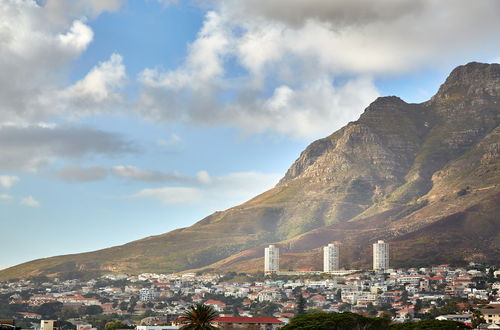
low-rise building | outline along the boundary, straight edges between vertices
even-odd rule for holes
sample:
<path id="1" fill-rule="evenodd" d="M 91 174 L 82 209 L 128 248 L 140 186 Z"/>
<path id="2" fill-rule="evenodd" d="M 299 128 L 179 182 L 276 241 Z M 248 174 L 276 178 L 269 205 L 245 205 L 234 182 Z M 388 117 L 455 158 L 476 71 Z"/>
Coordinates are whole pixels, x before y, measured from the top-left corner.
<path id="1" fill-rule="evenodd" d="M 250 329 L 269 330 L 278 329 L 285 325 L 283 322 L 273 317 L 218 317 L 213 322 L 218 328 L 223 329 Z"/>
<path id="2" fill-rule="evenodd" d="M 487 323 L 492 324 L 496 324 L 500 325 L 500 308 L 487 308 L 483 309 L 479 309 L 482 314 L 486 322 Z"/>

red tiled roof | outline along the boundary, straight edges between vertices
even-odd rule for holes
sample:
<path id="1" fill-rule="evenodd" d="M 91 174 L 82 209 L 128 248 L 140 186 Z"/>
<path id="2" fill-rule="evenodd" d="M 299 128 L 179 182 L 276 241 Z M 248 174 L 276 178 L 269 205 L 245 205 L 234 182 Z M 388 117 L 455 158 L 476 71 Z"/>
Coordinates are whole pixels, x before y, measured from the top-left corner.
<path id="1" fill-rule="evenodd" d="M 210 299 L 206 301 L 205 300 L 205 304 L 217 305 L 221 306 L 225 306 L 226 304 L 224 302 L 217 300 Z"/>
<path id="2" fill-rule="evenodd" d="M 440 276 L 436 276 L 432 277 L 429 277 L 428 280 L 444 280 L 444 277 Z"/>
<path id="3" fill-rule="evenodd" d="M 260 323 L 264 323 L 268 324 L 271 323 L 276 324 L 280 324 L 283 322 L 273 317 L 219 317 L 214 320 L 214 322 L 227 323 L 253 323 L 251 324 Z"/>

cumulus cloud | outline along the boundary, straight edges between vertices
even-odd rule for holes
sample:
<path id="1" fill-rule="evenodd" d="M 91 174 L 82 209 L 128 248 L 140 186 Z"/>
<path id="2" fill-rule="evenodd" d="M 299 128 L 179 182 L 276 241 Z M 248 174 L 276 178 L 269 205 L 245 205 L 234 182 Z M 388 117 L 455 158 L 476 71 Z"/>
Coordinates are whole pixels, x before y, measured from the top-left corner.
<path id="1" fill-rule="evenodd" d="M 126 80 L 125 66 L 123 64 L 123 58 L 118 54 L 112 54 L 109 60 L 100 63 L 89 72 L 84 78 L 60 92 L 57 98 L 64 107 L 74 110 L 78 109 L 75 115 L 80 116 L 102 112 L 101 106 L 111 107 L 113 103 L 120 103 L 122 98 L 118 91 L 124 84 Z"/>
<path id="2" fill-rule="evenodd" d="M 41 203 L 33 198 L 32 196 L 28 196 L 24 198 L 20 201 L 20 204 L 25 206 L 32 207 L 40 207 L 41 205 Z"/>
<path id="3" fill-rule="evenodd" d="M 402 74 L 416 69 L 437 67 L 469 61 L 474 54 L 499 53 L 500 45 L 492 42 L 500 32 L 500 22 L 497 18 L 500 2 L 493 0 L 485 0 L 480 2 L 420 0 L 408 2 L 392 0 L 373 1 L 363 0 L 320 1 L 280 0 L 275 1 L 253 0 L 217 1 L 218 6 L 208 13 L 196 40 L 189 46 L 186 61 L 178 69 L 167 71 L 151 68 L 144 70 L 139 77 L 143 87 L 139 103 L 140 111 L 149 118 L 168 121 L 177 120 L 213 125 L 233 125 L 250 132 L 273 131 L 308 139 L 328 134 L 358 116 L 378 94 L 372 79 L 379 77 Z"/>
<path id="4" fill-rule="evenodd" d="M 206 205 L 216 208 L 225 208 L 243 202 L 256 195 L 274 186 L 278 181 L 280 176 L 276 174 L 272 174 L 256 172 L 242 172 L 230 173 L 226 175 L 212 177 L 205 171 L 200 171 L 197 175 L 198 185 L 192 186 L 182 186 L 151 188 L 143 189 L 129 196 L 131 198 L 146 198 L 159 201 L 164 204 L 169 204 Z"/>
<path id="5" fill-rule="evenodd" d="M 114 156 L 135 151 L 134 145 L 119 134 L 107 132 L 101 130 L 83 127 L 71 126 L 51 126 L 29 125 L 27 126 L 0 126 L 0 168 L 10 170 L 36 171 L 40 167 L 51 162 L 56 158 L 71 159 L 81 159 L 87 156 L 97 155 Z"/>
<path id="6" fill-rule="evenodd" d="M 122 1 L 116 0 L 77 0 L 73 1 L 57 0 L 49 0 L 41 2 L 26 0 L 24 1 L 0 1 L 0 8 L 0 78 L 0 123 L 14 122 L 19 123 L 33 123 L 49 117 L 83 110 L 75 105 L 82 105 L 82 98 L 89 96 L 93 106 L 96 101 L 103 102 L 107 96 L 114 97 L 112 89 L 120 85 L 123 75 L 121 59 L 118 55 L 113 55 L 108 64 L 102 64 L 94 69 L 81 81 L 70 88 L 65 87 L 68 66 L 71 61 L 81 55 L 87 48 L 93 39 L 93 31 L 86 23 L 87 18 L 93 18 L 105 11 L 116 10 Z M 90 84 L 95 84 L 96 88 L 90 88 Z"/>
<path id="7" fill-rule="evenodd" d="M 9 188 L 11 187 L 20 180 L 19 177 L 15 176 L 0 175 L 0 186 L 2 186 L 5 188 Z"/>

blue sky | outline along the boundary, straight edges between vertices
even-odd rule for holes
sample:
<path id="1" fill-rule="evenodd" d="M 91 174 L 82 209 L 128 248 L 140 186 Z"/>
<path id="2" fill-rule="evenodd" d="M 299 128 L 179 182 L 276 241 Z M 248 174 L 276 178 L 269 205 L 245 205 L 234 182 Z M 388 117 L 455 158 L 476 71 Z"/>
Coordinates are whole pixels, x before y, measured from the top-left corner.
<path id="1" fill-rule="evenodd" d="M 302 150 L 315 139 L 326 136 L 357 117 L 379 95 L 397 95 L 409 102 L 422 102 L 431 97 L 454 67 L 471 61 L 494 62 L 500 59 L 499 1 L 426 0 L 405 2 L 356 0 L 316 1 L 286 0 L 173 1 L 163 0 L 47 0 L 43 1 L 9 0 L 0 3 L 0 113 L 0 219 L 3 235 L 0 268 L 42 257 L 100 249 L 187 226 L 216 211 L 232 207 L 274 186 Z"/>

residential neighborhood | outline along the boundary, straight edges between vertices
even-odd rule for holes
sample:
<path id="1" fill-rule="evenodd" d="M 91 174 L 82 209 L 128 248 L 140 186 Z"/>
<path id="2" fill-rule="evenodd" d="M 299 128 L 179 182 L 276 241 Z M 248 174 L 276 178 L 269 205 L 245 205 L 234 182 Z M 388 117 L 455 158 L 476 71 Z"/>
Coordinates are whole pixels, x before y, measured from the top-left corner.
<path id="1" fill-rule="evenodd" d="M 119 320 L 122 324 L 142 330 L 174 329 L 182 325 L 180 317 L 194 304 L 203 304 L 212 307 L 218 314 L 215 325 L 222 328 L 230 324 L 248 325 L 252 324 L 263 329 L 275 329 L 287 324 L 296 314 L 320 311 L 331 312 L 350 312 L 364 315 L 390 318 L 394 322 L 404 322 L 427 319 L 458 321 L 470 327 L 475 326 L 485 329 L 500 325 L 500 272 L 496 268 L 473 264 L 458 269 L 445 264 L 427 268 L 393 269 L 362 271 L 342 276 L 325 273 L 317 274 L 287 275 L 256 273 L 252 274 L 234 273 L 220 274 L 198 273 L 168 274 L 143 273 L 139 275 L 111 274 L 89 280 L 37 277 L 27 280 L 0 282 L 0 319 L 15 319 L 17 327 L 39 329 L 43 320 L 58 320 L 61 328 L 88 329 L 104 329 L 107 322 Z"/>

